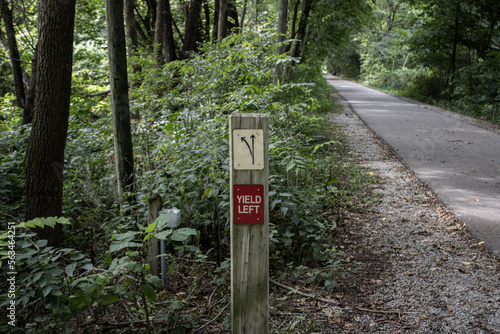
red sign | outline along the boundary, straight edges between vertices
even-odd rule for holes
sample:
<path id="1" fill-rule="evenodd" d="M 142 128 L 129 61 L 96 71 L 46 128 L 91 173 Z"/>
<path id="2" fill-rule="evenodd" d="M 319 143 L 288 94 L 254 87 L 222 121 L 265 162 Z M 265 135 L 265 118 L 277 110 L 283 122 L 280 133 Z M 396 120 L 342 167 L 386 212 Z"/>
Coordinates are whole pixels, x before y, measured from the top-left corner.
<path id="1" fill-rule="evenodd" d="M 233 202 L 234 224 L 264 224 L 264 185 L 253 185 L 245 184 L 243 185 L 233 185 Z"/>

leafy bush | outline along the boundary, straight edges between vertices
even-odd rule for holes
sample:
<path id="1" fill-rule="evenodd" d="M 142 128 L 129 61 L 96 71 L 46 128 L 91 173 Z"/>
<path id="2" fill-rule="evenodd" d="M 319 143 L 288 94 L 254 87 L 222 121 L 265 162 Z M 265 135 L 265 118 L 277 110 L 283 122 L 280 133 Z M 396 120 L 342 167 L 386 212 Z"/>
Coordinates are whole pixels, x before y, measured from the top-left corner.
<path id="1" fill-rule="evenodd" d="M 142 71 L 133 73 L 132 122 L 136 176 L 136 203 L 119 205 L 115 187 L 113 141 L 108 101 L 102 96 L 89 96 L 82 92 L 87 80 L 94 91 L 104 91 L 106 87 L 99 86 L 100 72 L 88 73 L 81 68 L 74 73 L 78 94 L 73 95 L 65 162 L 64 215 L 73 224 L 64 224 L 63 249 L 49 248 L 31 232 L 22 235 L 18 246 L 26 256 L 21 258 L 23 282 L 19 295 L 28 298 L 19 301 L 25 309 L 20 314 L 20 324 L 36 330 L 71 327 L 73 322 L 87 323 L 82 316 L 91 312 L 96 319 L 114 307 L 127 307 L 133 315 L 148 322 L 150 318 L 168 320 L 170 328 L 192 328 L 197 321 L 174 295 L 166 295 L 160 288 L 158 277 L 149 274 L 146 259 L 146 244 L 152 236 L 169 241 L 170 272 L 174 271 L 175 255 L 205 263 L 210 258 L 221 265 L 217 272 L 227 277 L 213 277 L 219 292 L 228 279 L 225 267 L 229 253 L 229 141 L 228 116 L 234 112 L 266 112 L 270 119 L 270 233 L 271 265 L 276 268 L 294 264 L 323 263 L 329 267 L 335 224 L 334 217 L 340 208 L 355 205 L 348 199 L 358 194 L 366 181 L 359 178 L 359 171 L 343 161 L 344 148 L 335 129 L 326 124 L 323 114 L 333 108 L 328 96 L 331 90 L 324 80 L 319 66 L 299 64 L 292 57 L 275 55 L 275 38 L 273 34 L 256 31 L 230 37 L 219 46 L 207 46 L 191 59 L 157 66 L 149 53 L 137 53 L 129 66 L 142 65 Z M 159 222 L 147 225 L 147 201 L 153 193 L 161 194 L 164 206 L 181 208 L 184 227 L 174 231 L 158 229 Z M 2 150 L 2 168 L 6 168 L 6 177 L 22 178 L 22 158 L 5 158 L 14 143 L 14 133 L 4 132 L 9 144 Z M 21 202 L 21 188 L 13 183 L 6 193 L 16 204 Z M 68 221 L 48 218 L 41 221 L 24 223 L 19 226 L 45 225 Z M 278 81 L 277 66 L 288 68 L 289 79 Z M 7 211 L 15 206 L 4 199 Z M 166 307 L 158 307 L 159 295 Z"/>

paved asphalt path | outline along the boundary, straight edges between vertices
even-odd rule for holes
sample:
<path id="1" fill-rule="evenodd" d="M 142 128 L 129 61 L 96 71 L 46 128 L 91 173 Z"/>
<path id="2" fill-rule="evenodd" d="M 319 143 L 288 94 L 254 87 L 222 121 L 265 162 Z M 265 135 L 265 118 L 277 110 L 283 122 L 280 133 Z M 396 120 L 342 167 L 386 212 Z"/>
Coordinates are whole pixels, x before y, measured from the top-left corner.
<path id="1" fill-rule="evenodd" d="M 500 136 L 498 131 L 489 131 L 474 125 L 470 118 L 445 110 L 413 101 L 408 102 L 404 100 L 327 74 L 326 79 L 352 107 L 354 111 L 375 134 L 392 149 L 395 154 L 426 184 L 470 231 L 480 241 L 484 241 L 487 249 L 500 258 Z"/>

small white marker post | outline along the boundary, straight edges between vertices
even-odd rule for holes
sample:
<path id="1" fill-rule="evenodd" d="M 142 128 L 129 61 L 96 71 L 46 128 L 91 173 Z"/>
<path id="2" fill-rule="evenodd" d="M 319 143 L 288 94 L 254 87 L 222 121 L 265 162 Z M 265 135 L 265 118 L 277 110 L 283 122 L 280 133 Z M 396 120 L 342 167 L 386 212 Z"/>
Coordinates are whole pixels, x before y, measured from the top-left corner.
<path id="1" fill-rule="evenodd" d="M 268 176 L 269 172 L 268 161 L 269 132 L 268 128 L 269 120 L 268 116 L 264 114 L 244 113 L 233 113 L 230 117 L 230 190 L 231 220 L 230 224 L 231 244 L 231 325 L 233 334 L 269 334 L 269 247 Z"/>

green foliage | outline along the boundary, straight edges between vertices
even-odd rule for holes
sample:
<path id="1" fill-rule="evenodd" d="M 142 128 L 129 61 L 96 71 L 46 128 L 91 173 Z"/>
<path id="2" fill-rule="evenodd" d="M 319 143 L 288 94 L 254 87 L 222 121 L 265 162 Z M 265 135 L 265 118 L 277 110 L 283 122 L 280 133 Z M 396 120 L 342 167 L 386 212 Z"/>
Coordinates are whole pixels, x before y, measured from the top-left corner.
<path id="1" fill-rule="evenodd" d="M 360 79 L 370 85 L 399 92 L 417 99 L 436 104 L 486 120 L 498 122 L 498 100 L 500 85 L 498 81 L 498 48 L 494 45 L 499 33 L 496 14 L 490 14 L 498 8 L 498 2 L 487 0 L 473 4 L 466 1 L 445 1 L 423 0 L 408 3 L 396 2 L 390 8 L 385 1 L 377 1 L 373 18 L 383 29 L 373 29 L 360 35 L 363 40 Z"/>
<path id="2" fill-rule="evenodd" d="M 34 228 L 54 228 L 55 224 L 69 225 L 69 221 L 62 217 L 49 217 L 47 218 L 38 218 L 15 226 L 16 234 L 15 253 L 15 268 L 5 265 L 1 267 L 2 275 L 6 275 L 7 272 L 16 271 L 16 328 L 10 327 L 1 319 L 0 328 L 11 333 L 17 332 L 38 333 L 42 330 L 47 330 L 54 326 L 54 322 L 64 321 L 68 318 L 72 311 L 68 303 L 68 292 L 71 287 L 72 282 L 80 274 L 93 268 L 86 256 L 77 250 L 69 248 L 55 248 L 47 245 L 47 240 L 36 240 L 36 234 L 28 230 Z M 0 253 L 2 264 L 9 258 L 8 254 L 9 247 L 8 234 L 5 230 L 0 237 Z M 0 306 L 4 307 L 11 301 L 7 296 L 7 289 L 2 289 L 4 301 Z"/>
<path id="3" fill-rule="evenodd" d="M 1 265 L 2 274 L 16 270 L 16 327 L 9 327 L 9 332 L 18 332 L 37 333 L 57 325 L 64 328 L 68 320 L 92 308 L 111 305 L 121 300 L 128 299 L 135 304 L 142 302 L 141 312 L 148 315 L 153 303 L 157 302 L 156 290 L 161 288 L 161 279 L 147 272 L 146 255 L 148 240 L 153 236 L 170 244 L 181 245 L 186 244 L 192 236 L 199 241 L 199 233 L 191 228 L 181 228 L 173 231 L 165 228 L 167 216 L 160 219 L 146 226 L 139 226 L 139 231 L 131 231 L 114 234 L 106 258 L 107 268 L 97 268 L 92 265 L 89 258 L 77 250 L 69 248 L 54 248 L 47 245 L 47 240 L 37 240 L 36 234 L 28 229 L 41 228 L 54 228 L 56 224 L 70 225 L 69 221 L 62 217 L 38 218 L 16 225 L 15 268 L 5 265 Z M 0 237 L 0 256 L 3 263 L 12 258 L 9 233 L 5 230 Z M 5 300 L 0 306 L 4 307 L 11 301 L 7 297 L 8 289 L 2 289 Z M 4 318 L 0 322 L 0 329 L 7 330 L 6 322 Z M 45 311 L 38 311 L 42 305 Z"/>
<path id="4" fill-rule="evenodd" d="M 343 162 L 344 147 L 335 129 L 325 124 L 325 113 L 331 110 L 330 89 L 324 80 L 318 63 L 301 63 L 287 55 L 277 56 L 274 51 L 276 35 L 258 30 L 231 36 L 218 46 L 208 45 L 190 59 L 158 66 L 148 50 L 139 51 L 130 60 L 132 125 L 137 186 L 136 203 L 120 205 L 117 197 L 111 112 L 106 94 L 89 94 L 105 92 L 108 88 L 106 56 L 99 43 L 100 33 L 89 26 L 78 27 L 73 76 L 73 90 L 64 171 L 64 216 L 73 223 L 63 225 L 63 249 L 49 248 L 32 233 L 27 231 L 19 238 L 23 283 L 19 290 L 25 312 L 20 314 L 20 326 L 26 326 L 32 332 L 70 326 L 72 321 L 79 321 L 90 312 L 96 319 L 120 303 L 126 305 L 135 317 L 168 321 L 170 328 L 192 328 L 198 320 L 189 314 L 185 304 L 174 295 L 167 295 L 161 289 L 158 277 L 149 274 L 146 259 L 146 246 L 152 237 L 167 240 L 169 275 L 175 275 L 177 256 L 206 263 L 209 258 L 222 263 L 212 281 L 221 296 L 229 278 L 225 258 L 229 258 L 229 149 L 228 116 L 234 112 L 266 112 L 270 118 L 270 142 L 271 260 L 274 267 L 313 263 L 327 265 L 333 241 L 330 234 L 335 228 L 334 216 L 340 208 L 357 205 L 353 201 L 367 181 L 356 168 Z M 11 216 L 2 214 L 2 223 L 22 215 L 23 159 L 29 127 L 18 127 L 20 111 L 12 107 L 13 99 L 10 95 L 2 99 L 2 116 L 8 116 L 2 124 L 1 162 L 3 187 L 0 191 L 2 210 Z M 163 197 L 163 207 L 178 207 L 182 210 L 183 226 L 175 230 L 166 229 L 162 219 L 147 225 L 147 201 L 153 192 Z M 51 225 L 66 221 L 49 218 L 20 224 L 19 228 Z M 95 24 L 100 25 L 103 10 L 91 5 L 82 17 L 95 16 Z M 277 66 L 286 68 L 287 78 L 277 78 Z M 87 37 L 94 33 L 98 41 Z M 138 65 L 142 71 L 132 71 Z"/>
<path id="5" fill-rule="evenodd" d="M 19 109 L 13 106 L 14 100 L 13 96 L 9 94 L 0 100 L 0 135 L 0 224 L 5 224 L 13 219 L 19 220 L 22 213 L 23 207 L 22 195 L 24 190 L 24 159 L 27 142 L 29 135 L 31 129 L 27 126 L 20 126 L 21 121 L 20 117 L 21 113 Z"/>

